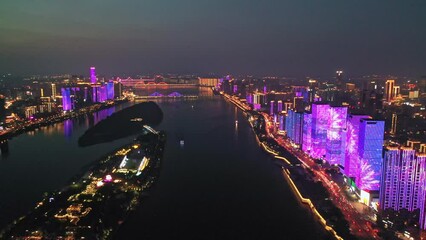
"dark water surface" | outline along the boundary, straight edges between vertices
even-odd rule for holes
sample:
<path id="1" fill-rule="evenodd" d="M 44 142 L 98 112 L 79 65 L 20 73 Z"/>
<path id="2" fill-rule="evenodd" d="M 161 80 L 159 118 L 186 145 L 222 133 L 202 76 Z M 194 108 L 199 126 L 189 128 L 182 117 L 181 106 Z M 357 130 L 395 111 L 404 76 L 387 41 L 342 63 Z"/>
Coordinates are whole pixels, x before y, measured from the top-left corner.
<path id="1" fill-rule="evenodd" d="M 200 99 L 193 102 L 174 102 L 161 104 L 164 114 L 164 121 L 158 128 L 166 131 L 168 135 L 160 177 L 150 196 L 144 200 L 139 210 L 131 216 L 119 231 L 117 239 L 184 239 L 324 239 L 323 234 L 309 212 L 300 206 L 281 174 L 280 169 L 259 147 L 244 115 L 235 107 L 216 96 L 212 98 Z M 179 143 L 180 138 L 185 139 L 183 148 Z"/>
<path id="2" fill-rule="evenodd" d="M 210 96 L 203 90 L 196 93 L 204 96 L 192 101 L 163 101 L 158 102 L 164 113 L 164 120 L 157 129 L 166 131 L 168 137 L 160 177 L 149 197 L 144 199 L 138 211 L 132 214 L 117 235 L 117 239 L 324 239 L 322 231 L 309 212 L 299 204 L 281 174 L 280 169 L 259 147 L 244 115 L 233 106 L 217 96 Z M 77 143 L 78 139 L 88 127 L 126 105 L 122 105 L 84 118 L 71 120 L 16 137 L 9 142 L 10 154 L 0 160 L 0 228 L 34 207 L 36 202 L 40 200 L 44 192 L 57 190 L 66 185 L 69 180 L 88 165 L 114 149 L 131 141 L 132 137 L 85 148 L 78 147 Z M 184 147 L 179 144 L 179 139 L 184 139 Z"/>

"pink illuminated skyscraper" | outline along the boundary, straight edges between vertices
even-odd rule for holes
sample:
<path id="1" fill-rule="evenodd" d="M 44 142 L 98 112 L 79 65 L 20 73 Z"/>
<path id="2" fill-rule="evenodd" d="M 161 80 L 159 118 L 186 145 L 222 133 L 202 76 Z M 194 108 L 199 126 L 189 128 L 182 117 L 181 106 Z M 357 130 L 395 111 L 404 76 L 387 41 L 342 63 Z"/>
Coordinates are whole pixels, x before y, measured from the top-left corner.
<path id="1" fill-rule="evenodd" d="M 384 121 L 380 120 L 366 119 L 361 119 L 359 128 L 358 151 L 360 159 L 360 163 L 359 172 L 360 176 L 355 179 L 356 184 L 360 189 L 365 190 L 374 191 L 378 191 L 380 186 L 380 174 L 382 166 L 383 158 L 382 156 L 384 140 Z"/>
<path id="2" fill-rule="evenodd" d="M 312 129 L 311 133 L 312 147 L 310 155 L 314 158 L 326 158 L 327 131 L 329 126 L 329 121 L 330 113 L 329 115 L 330 107 L 328 104 L 322 103 L 313 103 L 312 106 Z"/>
<path id="3" fill-rule="evenodd" d="M 95 67 L 91 67 L 90 70 L 90 76 L 91 84 L 96 84 L 97 80 L 96 76 L 96 72 Z"/>
<path id="4" fill-rule="evenodd" d="M 326 146 L 326 160 L 331 164 L 344 165 L 345 149 L 346 144 L 346 137 L 344 136 L 346 127 L 347 111 L 347 106 L 330 107 L 328 121 L 327 137 Z"/>
<path id="5" fill-rule="evenodd" d="M 312 141 L 311 137 L 312 125 L 312 114 L 308 112 L 306 112 L 304 113 L 303 122 L 303 135 L 302 146 L 302 150 L 307 153 L 310 154 L 312 149 Z"/>
<path id="6" fill-rule="evenodd" d="M 344 169 L 345 175 L 354 179 L 359 176 L 360 162 L 360 158 L 358 150 L 359 134 L 359 128 L 361 119 L 370 119 L 371 117 L 367 115 L 349 115 L 348 118 L 346 136 L 345 160 Z"/>

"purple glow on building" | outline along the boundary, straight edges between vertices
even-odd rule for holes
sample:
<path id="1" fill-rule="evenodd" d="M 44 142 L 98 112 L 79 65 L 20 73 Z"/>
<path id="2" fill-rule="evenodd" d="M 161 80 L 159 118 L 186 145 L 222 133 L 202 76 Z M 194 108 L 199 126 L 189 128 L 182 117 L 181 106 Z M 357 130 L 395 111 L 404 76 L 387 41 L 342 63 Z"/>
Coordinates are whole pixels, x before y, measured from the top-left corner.
<path id="1" fill-rule="evenodd" d="M 265 95 L 267 93 L 267 89 L 266 85 L 264 85 L 263 92 Z"/>
<path id="2" fill-rule="evenodd" d="M 96 84 L 97 80 L 96 76 L 96 72 L 95 67 L 91 67 L 90 70 L 90 76 L 91 84 Z"/>
<path id="3" fill-rule="evenodd" d="M 284 116 L 283 115 L 279 115 L 279 130 L 283 131 L 285 129 L 284 122 Z"/>
<path id="4" fill-rule="evenodd" d="M 292 142 L 298 145 L 302 145 L 303 135 L 303 113 L 300 112 L 296 112 L 292 110 L 289 110 L 286 118 L 285 127 L 288 138 L 290 138 Z"/>
<path id="5" fill-rule="evenodd" d="M 247 103 L 252 104 L 253 104 L 253 94 L 249 93 L 248 93 L 246 97 Z"/>
<path id="6" fill-rule="evenodd" d="M 361 160 L 360 177 L 355 178 L 355 182 L 358 187 L 363 190 L 379 190 L 380 186 L 380 173 L 382 166 L 382 157 L 384 138 L 384 121 L 375 120 L 369 119 L 361 119 L 360 122 L 359 134 L 358 147 L 359 156 Z"/>
<path id="7" fill-rule="evenodd" d="M 346 139 L 344 135 L 344 130 L 346 127 L 347 111 L 347 107 L 342 107 L 330 107 L 329 111 L 328 124 L 327 134 L 326 149 L 326 160 L 331 164 L 338 164 L 343 166 L 344 164 L 345 145 Z"/>
<path id="8" fill-rule="evenodd" d="M 270 115 L 273 115 L 274 113 L 274 103 L 276 103 L 272 100 L 271 102 L 270 100 Z"/>
<path id="9" fill-rule="evenodd" d="M 382 169 L 382 175 L 380 193 L 380 206 L 382 210 L 390 208 L 395 210 L 406 209 L 410 211 L 420 208 L 422 209 L 425 203 L 421 201 L 423 194 L 421 191 L 425 183 L 421 181 L 424 180 L 421 175 L 425 172 L 424 165 L 425 158 L 416 156 L 416 153 L 414 149 L 406 147 L 387 147 L 385 151 L 385 156 Z"/>
<path id="10" fill-rule="evenodd" d="M 70 88 L 61 88 L 62 100 L 62 107 L 64 111 L 68 111 L 73 109 L 73 108 L 71 100 L 71 92 Z"/>
<path id="11" fill-rule="evenodd" d="M 277 112 L 280 113 L 282 112 L 283 108 L 283 104 L 281 100 L 280 99 L 277 103 Z"/>
<path id="12" fill-rule="evenodd" d="M 107 89 L 105 85 L 102 85 L 96 89 L 98 90 L 97 97 L 97 102 L 105 102 L 107 99 Z"/>
<path id="13" fill-rule="evenodd" d="M 261 108 L 261 104 L 255 103 L 253 105 L 253 109 L 256 110 L 260 110 Z"/>
<path id="14" fill-rule="evenodd" d="M 311 134 L 312 128 L 312 114 L 307 112 L 304 113 L 303 122 L 303 135 L 302 150 L 307 153 L 310 154 L 310 153 L 312 149 L 312 138 Z"/>
<path id="15" fill-rule="evenodd" d="M 426 229 L 426 153 L 417 153 L 416 156 L 417 160 L 420 164 L 420 191 L 419 195 L 420 194 L 419 198 L 420 206 L 419 205 L 420 211 L 420 217 L 419 221 L 420 225 L 420 228 L 424 230 Z"/>
<path id="16" fill-rule="evenodd" d="M 326 154 L 327 133 L 329 121 L 329 115 L 330 107 L 328 104 L 314 103 L 312 106 L 312 129 L 311 136 L 312 142 L 311 157 L 316 158 L 325 158 Z"/>
<path id="17" fill-rule="evenodd" d="M 234 94 L 238 92 L 238 85 L 233 85 L 233 92 Z"/>
<path id="18" fill-rule="evenodd" d="M 355 179 L 361 176 L 360 172 L 361 164 L 359 153 L 358 151 L 359 133 L 359 128 L 361 119 L 368 119 L 371 117 L 367 115 L 350 115 L 348 118 L 346 136 L 345 162 L 344 166 L 345 170 L 345 175 Z"/>
<path id="19" fill-rule="evenodd" d="M 106 86 L 107 88 L 107 99 L 109 100 L 113 100 L 114 98 L 115 93 L 114 92 L 114 83 L 111 79 L 107 84 Z"/>

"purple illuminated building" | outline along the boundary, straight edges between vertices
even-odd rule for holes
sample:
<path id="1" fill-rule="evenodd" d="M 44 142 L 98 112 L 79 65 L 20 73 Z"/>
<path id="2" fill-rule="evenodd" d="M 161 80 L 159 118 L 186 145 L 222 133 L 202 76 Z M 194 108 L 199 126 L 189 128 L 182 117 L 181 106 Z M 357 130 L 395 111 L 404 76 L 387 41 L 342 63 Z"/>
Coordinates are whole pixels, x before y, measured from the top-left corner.
<path id="1" fill-rule="evenodd" d="M 284 115 L 280 114 L 279 115 L 279 130 L 283 131 L 284 130 L 285 130 L 285 122 L 284 118 L 285 119 Z"/>
<path id="2" fill-rule="evenodd" d="M 69 111 L 73 109 L 73 105 L 71 99 L 71 89 L 69 88 L 61 88 L 62 100 L 62 107 L 64 111 Z"/>
<path id="3" fill-rule="evenodd" d="M 283 104 L 281 100 L 280 99 L 277 103 L 277 112 L 280 113 L 282 112 L 283 108 Z"/>
<path id="4" fill-rule="evenodd" d="M 303 132 L 303 113 L 299 112 L 295 112 L 294 110 L 289 110 L 287 114 L 285 125 L 286 132 L 288 137 L 290 138 L 293 143 L 299 146 L 303 145 L 302 144 L 303 136 L 302 138 Z"/>
<path id="5" fill-rule="evenodd" d="M 331 164 L 344 165 L 345 150 L 346 136 L 344 135 L 346 127 L 347 111 L 347 107 L 339 106 L 337 107 L 330 107 L 329 111 L 328 124 L 327 134 L 326 149 L 326 160 Z"/>
<path id="6" fill-rule="evenodd" d="M 97 102 L 105 102 L 107 99 L 107 89 L 105 85 L 102 85 L 96 89 L 98 90 L 97 97 Z"/>
<path id="7" fill-rule="evenodd" d="M 96 85 L 92 85 L 92 101 L 93 103 L 97 102 L 98 86 Z"/>
<path id="8" fill-rule="evenodd" d="M 97 80 L 96 76 L 96 72 L 95 67 L 91 67 L 90 70 L 90 78 L 91 84 L 96 84 Z"/>
<path id="9" fill-rule="evenodd" d="M 419 224 L 421 229 L 425 230 L 426 228 L 426 153 L 422 152 L 424 153 L 417 153 L 416 156 L 417 160 L 420 164 L 420 196 L 419 200 L 420 204 L 420 217 Z"/>
<path id="10" fill-rule="evenodd" d="M 424 208 L 423 194 L 421 191 L 424 187 L 425 181 L 422 175 L 425 171 L 425 157 L 420 157 L 416 156 L 416 151 L 410 147 L 387 146 L 385 150 L 383 167 L 382 168 L 382 182 L 380 190 L 380 208 L 383 210 L 390 208 L 397 211 L 403 209 L 410 211 L 420 208 Z"/>
<path id="11" fill-rule="evenodd" d="M 274 110 L 274 105 L 275 101 L 271 100 L 273 101 L 270 101 L 270 114 L 271 116 L 274 115 L 275 111 Z"/>
<path id="12" fill-rule="evenodd" d="M 359 166 L 360 177 L 355 178 L 355 182 L 358 187 L 363 190 L 375 191 L 379 190 L 380 186 L 380 172 L 382 167 L 382 163 L 383 159 L 382 156 L 384 140 L 384 121 L 379 120 L 367 119 L 360 119 L 358 149 L 360 160 L 360 168 Z"/>
<path id="13" fill-rule="evenodd" d="M 115 93 L 114 92 L 114 83 L 112 80 L 110 81 L 106 84 L 107 92 L 107 99 L 109 100 L 113 100 L 114 98 Z"/>
<path id="14" fill-rule="evenodd" d="M 329 117 L 330 105 L 323 103 L 312 103 L 312 128 L 311 132 L 312 148 L 310 153 L 311 157 L 320 159 L 321 158 L 326 158 L 327 131 L 329 126 Z"/>
<path id="15" fill-rule="evenodd" d="M 360 176 L 360 158 L 358 149 L 359 135 L 359 127 L 362 119 L 370 119 L 371 117 L 367 115 L 349 115 L 347 123 L 346 139 L 345 160 L 344 169 L 345 175 L 354 179 Z"/>
<path id="16" fill-rule="evenodd" d="M 303 133 L 302 150 L 307 153 L 310 154 L 310 153 L 312 149 L 312 138 L 311 134 L 312 130 L 312 113 L 306 112 L 304 113 L 303 122 Z"/>
<path id="17" fill-rule="evenodd" d="M 249 104 L 253 104 L 253 94 L 249 93 L 247 93 L 246 98 L 247 103 Z"/>

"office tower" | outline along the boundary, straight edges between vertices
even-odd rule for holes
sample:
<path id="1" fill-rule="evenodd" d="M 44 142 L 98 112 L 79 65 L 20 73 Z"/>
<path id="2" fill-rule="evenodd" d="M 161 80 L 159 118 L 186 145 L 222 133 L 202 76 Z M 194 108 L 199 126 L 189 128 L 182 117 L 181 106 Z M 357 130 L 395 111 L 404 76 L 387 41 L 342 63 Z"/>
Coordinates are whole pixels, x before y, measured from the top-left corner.
<path id="1" fill-rule="evenodd" d="M 97 97 L 96 101 L 99 102 L 105 102 L 107 99 L 107 87 L 105 85 L 101 85 L 95 90 L 97 90 L 97 94 L 96 98 Z"/>
<path id="2" fill-rule="evenodd" d="M 51 85 L 51 89 L 52 95 L 51 96 L 54 101 L 56 100 L 56 84 L 52 83 Z"/>
<path id="3" fill-rule="evenodd" d="M 280 99 L 277 103 L 277 113 L 281 113 L 283 109 L 283 105 L 281 100 Z"/>
<path id="4" fill-rule="evenodd" d="M 94 103 L 98 102 L 98 87 L 100 87 L 96 85 L 92 85 L 91 87 L 92 99 L 91 97 L 92 103 Z"/>
<path id="5" fill-rule="evenodd" d="M 91 84 L 95 84 L 97 83 L 96 72 L 95 67 L 91 67 L 90 70 L 90 78 Z"/>
<path id="6" fill-rule="evenodd" d="M 254 111 L 255 110 L 260 110 L 261 108 L 265 103 L 265 94 L 261 93 L 254 93 L 253 98 Z"/>
<path id="7" fill-rule="evenodd" d="M 44 97 L 44 92 L 43 88 L 40 88 L 40 97 Z"/>
<path id="8" fill-rule="evenodd" d="M 323 103 L 312 103 L 312 134 L 311 132 L 312 139 L 312 145 L 311 156 L 314 158 L 325 158 L 326 156 L 327 131 L 328 129 L 329 117 L 330 105 Z"/>
<path id="9" fill-rule="evenodd" d="M 270 102 L 270 113 L 271 117 L 275 112 L 274 109 L 274 105 L 275 101 L 273 100 L 271 101 Z"/>
<path id="10" fill-rule="evenodd" d="M 385 99 L 387 102 L 391 102 L 389 101 L 393 100 L 394 96 L 393 93 L 394 95 L 394 88 L 395 80 L 387 80 L 385 86 Z"/>
<path id="11" fill-rule="evenodd" d="M 360 176 L 360 162 L 361 162 L 358 149 L 359 147 L 359 132 L 361 121 L 361 119 L 370 119 L 371 117 L 367 115 L 349 115 L 347 122 L 346 139 L 345 158 L 344 171 L 346 176 L 350 177 L 354 180 Z"/>
<path id="12" fill-rule="evenodd" d="M 337 72 L 336 70 L 336 85 L 340 90 L 343 85 L 343 72 L 342 70 L 338 70 Z"/>
<path id="13" fill-rule="evenodd" d="M 304 99 L 301 95 L 300 97 L 294 97 L 293 100 L 293 108 L 298 112 L 303 112 L 305 107 Z"/>
<path id="14" fill-rule="evenodd" d="M 314 89 L 318 88 L 319 83 L 318 82 L 317 80 L 313 79 L 309 79 L 308 81 L 308 85 L 309 89 Z"/>
<path id="15" fill-rule="evenodd" d="M 355 84 L 351 83 L 346 83 L 346 90 L 349 91 L 354 91 L 356 88 Z"/>
<path id="16" fill-rule="evenodd" d="M 233 87 L 233 92 L 235 95 L 238 91 L 238 85 L 234 84 Z"/>
<path id="17" fill-rule="evenodd" d="M 414 91 L 409 91 L 409 99 L 415 99 L 419 98 L 419 91 L 417 90 L 412 90 Z"/>
<path id="18" fill-rule="evenodd" d="M 308 112 L 305 112 L 303 118 L 303 135 L 302 146 L 302 150 L 307 153 L 310 154 L 312 147 L 312 138 L 311 134 L 312 130 L 312 113 Z"/>
<path id="19" fill-rule="evenodd" d="M 327 161 L 331 164 L 344 165 L 345 149 L 346 138 L 344 135 L 344 131 L 346 128 L 347 111 L 347 107 L 341 106 L 334 106 L 330 107 L 328 121 L 327 135 L 326 146 L 326 157 Z"/>
<path id="20" fill-rule="evenodd" d="M 37 112 L 37 107 L 35 106 L 27 106 L 29 107 L 25 107 L 25 116 L 28 120 L 29 119 L 33 118 L 33 114 L 34 116 Z"/>
<path id="21" fill-rule="evenodd" d="M 62 100 L 62 107 L 64 111 L 68 111 L 73 109 L 71 98 L 71 92 L 70 88 L 61 88 Z"/>
<path id="22" fill-rule="evenodd" d="M 289 102 L 285 102 L 284 105 L 284 111 L 287 112 L 293 107 L 293 103 Z"/>
<path id="23" fill-rule="evenodd" d="M 338 90 L 337 90 L 335 85 L 334 84 L 326 83 L 325 86 L 324 96 L 326 101 L 329 102 L 334 102 L 336 99 L 336 97 Z"/>
<path id="24" fill-rule="evenodd" d="M 113 100 L 114 98 L 114 83 L 111 79 L 107 84 L 107 99 L 109 100 Z"/>
<path id="25" fill-rule="evenodd" d="M 390 208 L 396 211 L 403 209 L 407 209 L 409 212 L 419 208 L 423 208 L 424 202 L 420 202 L 423 196 L 421 190 L 424 190 L 424 181 L 422 181 L 425 170 L 425 157 L 421 155 L 416 155 L 415 150 L 409 147 L 387 146 L 385 149 L 384 160 L 382 170 L 382 179 L 380 191 L 380 206 L 382 210 Z"/>
<path id="26" fill-rule="evenodd" d="M 114 88 L 115 88 L 114 90 L 115 98 L 117 98 L 121 99 L 123 95 L 123 86 L 121 81 L 122 80 L 118 78 L 115 82 L 114 80 Z"/>
<path id="27" fill-rule="evenodd" d="M 356 184 L 360 189 L 365 190 L 374 191 L 379 190 L 380 184 L 380 173 L 382 165 L 382 157 L 384 138 L 384 121 L 379 120 L 367 119 L 361 119 L 359 129 L 359 140 L 358 149 L 360 160 L 360 177 L 356 177 Z"/>
<path id="28" fill-rule="evenodd" d="M 394 98 L 399 96 L 400 92 L 400 86 L 394 86 L 393 89 L 393 94 Z"/>
<path id="29" fill-rule="evenodd" d="M 392 114 L 392 118 L 391 127 L 390 134 L 394 134 L 393 135 L 397 133 L 397 119 L 398 117 L 396 113 L 394 113 Z"/>
<path id="30" fill-rule="evenodd" d="M 287 137 L 292 140 L 293 138 L 294 140 L 294 116 L 293 118 L 294 111 L 290 109 L 287 113 L 285 120 L 285 129 Z"/>
<path id="31" fill-rule="evenodd" d="M 285 130 L 285 115 L 284 117 L 283 113 L 279 113 L 279 130 L 281 131 Z"/>
<path id="32" fill-rule="evenodd" d="M 296 112 L 293 110 L 289 110 L 287 114 L 285 125 L 285 128 L 288 136 L 294 144 L 300 146 L 302 145 L 303 123 L 303 113 L 301 112 Z"/>

